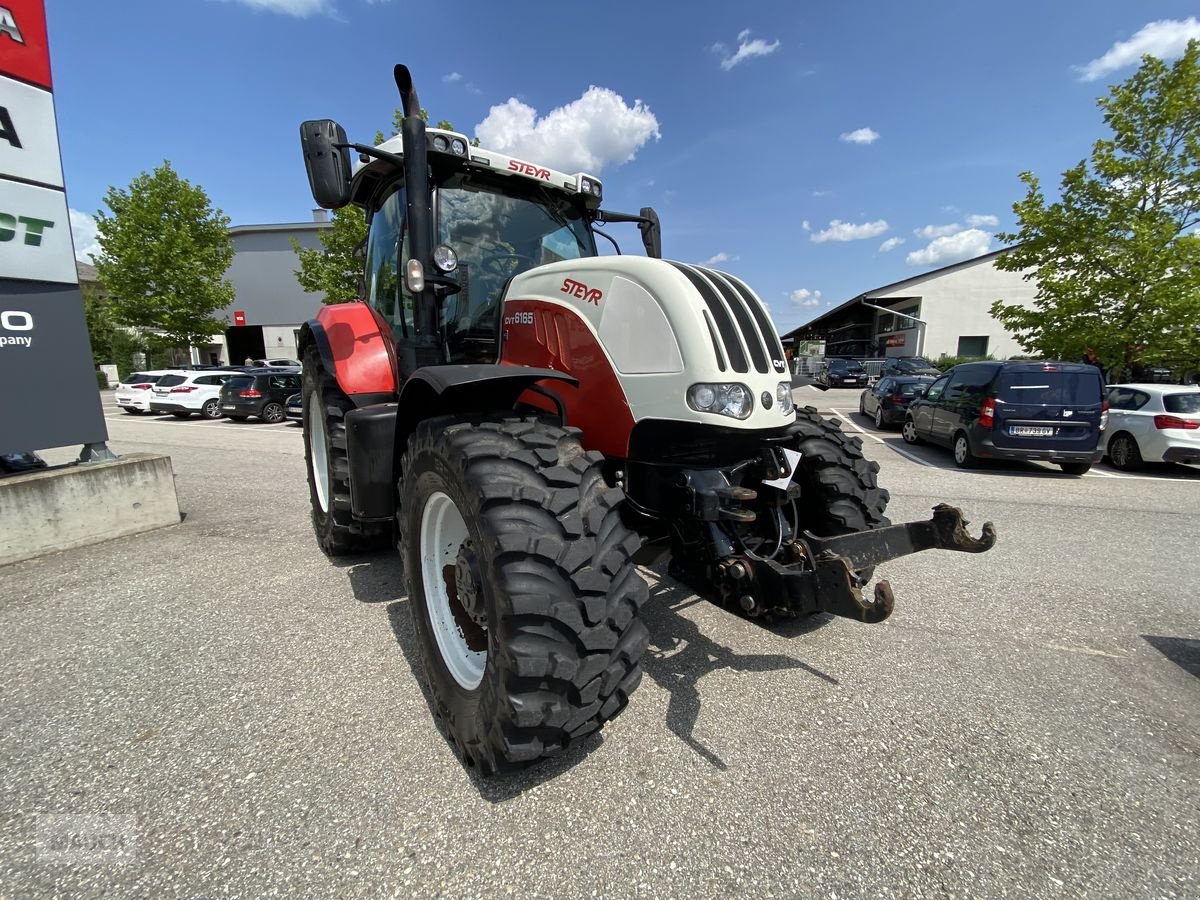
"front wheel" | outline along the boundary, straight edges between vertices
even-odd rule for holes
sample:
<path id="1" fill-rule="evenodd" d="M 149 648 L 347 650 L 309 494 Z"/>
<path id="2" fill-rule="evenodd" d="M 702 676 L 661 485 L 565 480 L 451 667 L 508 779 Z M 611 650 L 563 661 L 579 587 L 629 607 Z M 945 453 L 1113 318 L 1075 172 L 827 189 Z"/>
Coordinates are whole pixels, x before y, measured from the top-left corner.
<path id="1" fill-rule="evenodd" d="M 205 401 L 201 409 L 201 414 L 202 418 L 212 420 L 218 419 L 222 417 L 220 406 L 220 401 L 216 397 Z"/>
<path id="2" fill-rule="evenodd" d="M 914 420 L 910 417 L 906 417 L 903 424 L 901 432 L 904 442 L 911 445 L 915 445 L 921 443 L 921 439 L 918 435 Z"/>
<path id="3" fill-rule="evenodd" d="M 874 423 L 876 428 L 880 430 L 884 429 L 886 423 L 885 422 L 881 406 L 877 408 L 874 417 Z"/>
<path id="4" fill-rule="evenodd" d="M 640 681 L 648 633 L 636 616 L 648 592 L 631 559 L 641 540 L 623 525 L 619 510 L 624 494 L 605 483 L 600 453 L 583 451 L 576 431 L 536 420 L 436 418 L 418 425 L 403 459 L 398 518 L 402 560 L 436 722 L 466 766 L 487 775 L 518 769 L 560 752 L 620 713 Z"/>

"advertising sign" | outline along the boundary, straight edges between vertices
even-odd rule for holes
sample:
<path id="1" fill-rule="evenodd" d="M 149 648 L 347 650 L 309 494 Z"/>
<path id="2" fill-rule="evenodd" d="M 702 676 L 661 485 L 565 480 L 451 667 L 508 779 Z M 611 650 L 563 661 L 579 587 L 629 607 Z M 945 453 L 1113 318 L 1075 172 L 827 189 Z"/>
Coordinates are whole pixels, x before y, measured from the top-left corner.
<path id="1" fill-rule="evenodd" d="M 906 345 L 906 334 L 902 332 L 900 333 L 894 333 L 886 336 L 886 346 L 890 348 L 903 347 Z"/>
<path id="2" fill-rule="evenodd" d="M 107 433 L 98 391 L 78 282 L 57 136 L 43 0 L 0 0 L 0 453 L 35 451 L 63 445 L 105 443 Z"/>

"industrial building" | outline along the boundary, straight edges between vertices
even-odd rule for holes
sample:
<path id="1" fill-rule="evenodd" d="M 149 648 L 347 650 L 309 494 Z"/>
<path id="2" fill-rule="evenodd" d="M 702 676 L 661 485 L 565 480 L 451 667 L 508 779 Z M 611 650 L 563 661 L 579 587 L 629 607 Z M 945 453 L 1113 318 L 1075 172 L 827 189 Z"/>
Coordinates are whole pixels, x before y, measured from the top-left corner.
<path id="1" fill-rule="evenodd" d="M 824 355 L 857 357 L 922 356 L 935 360 L 942 355 L 1005 358 L 1023 353 L 1012 334 L 990 315 L 990 307 L 995 300 L 1032 307 L 1036 289 L 1035 281 L 1025 281 L 1024 273 L 998 270 L 994 261 L 1011 247 L 863 292 L 783 336 L 784 345 L 824 344 Z"/>

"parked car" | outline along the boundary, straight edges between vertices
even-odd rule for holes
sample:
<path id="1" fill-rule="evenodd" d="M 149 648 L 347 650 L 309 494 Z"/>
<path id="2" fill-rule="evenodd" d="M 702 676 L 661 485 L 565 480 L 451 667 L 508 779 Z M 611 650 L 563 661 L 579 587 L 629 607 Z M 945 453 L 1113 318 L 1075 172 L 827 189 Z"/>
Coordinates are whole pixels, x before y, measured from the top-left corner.
<path id="1" fill-rule="evenodd" d="M 288 397 L 285 403 L 285 413 L 288 420 L 303 423 L 303 415 L 302 394 L 298 392 Z"/>
<path id="2" fill-rule="evenodd" d="M 1195 385 L 1139 384 L 1113 385 L 1108 390 L 1109 420 L 1104 449 L 1112 465 L 1121 470 L 1135 470 L 1145 462 L 1200 463 L 1200 392 Z"/>
<path id="3" fill-rule="evenodd" d="M 285 403 L 289 397 L 301 389 L 301 377 L 299 371 L 282 369 L 256 369 L 248 372 L 234 374 L 221 389 L 220 397 L 222 414 L 234 421 L 244 421 L 253 415 L 267 422 L 276 423 L 286 420 Z"/>
<path id="4" fill-rule="evenodd" d="M 155 412 L 168 412 L 179 418 L 187 418 L 196 412 L 206 419 L 218 419 L 222 417 L 220 394 L 222 386 L 237 373 L 226 371 L 195 370 L 170 372 L 159 377 L 152 390 L 150 409 Z"/>
<path id="5" fill-rule="evenodd" d="M 131 373 L 116 385 L 114 398 L 115 404 L 129 415 L 141 415 L 150 411 L 150 401 L 153 386 L 159 377 L 173 370 L 147 370 Z"/>
<path id="6" fill-rule="evenodd" d="M 1094 366 L 1066 362 L 986 361 L 958 365 L 929 385 L 922 396 L 911 403 L 905 415 L 902 432 L 905 442 L 913 444 L 926 441 L 952 448 L 957 466 L 970 469 L 981 459 L 1043 460 L 1058 464 L 1067 474 L 1082 475 L 1102 456 L 1101 436 L 1108 416 L 1101 375 Z"/>
<path id="7" fill-rule="evenodd" d="M 869 382 L 868 374 L 862 364 L 853 359 L 830 358 L 826 359 L 816 377 L 816 384 L 825 388 L 866 386 Z"/>
<path id="8" fill-rule="evenodd" d="M 877 428 L 902 423 L 907 409 L 913 400 L 922 394 L 927 386 L 934 380 L 928 377 L 893 376 L 884 376 L 872 387 L 861 392 L 859 408 L 860 414 L 872 418 Z"/>
<path id="9" fill-rule="evenodd" d="M 929 361 L 921 357 L 892 357 L 884 359 L 881 376 L 893 375 L 900 376 L 929 376 L 936 377 L 942 374 L 941 370 L 932 365 Z"/>
<path id="10" fill-rule="evenodd" d="M 302 362 L 297 360 L 285 358 L 274 358 L 272 359 L 258 359 L 253 361 L 255 367 L 264 368 L 302 368 Z"/>

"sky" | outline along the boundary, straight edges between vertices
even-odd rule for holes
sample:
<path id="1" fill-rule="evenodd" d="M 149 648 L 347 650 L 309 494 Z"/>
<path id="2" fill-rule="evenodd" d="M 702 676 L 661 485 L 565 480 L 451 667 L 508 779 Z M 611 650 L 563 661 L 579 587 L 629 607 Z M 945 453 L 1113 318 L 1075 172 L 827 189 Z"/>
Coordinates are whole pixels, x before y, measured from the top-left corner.
<path id="1" fill-rule="evenodd" d="M 1173 59 L 1200 30 L 1194 0 L 1016 0 L 1002 5 L 943 0 L 923 2 L 632 2 L 416 3 L 404 0 L 46 0 L 58 122 L 77 256 L 95 249 L 93 220 L 109 185 L 123 186 L 166 159 L 187 179 L 202 186 L 235 225 L 311 220 L 312 205 L 299 148 L 298 125 L 303 119 L 335 118 L 362 143 L 390 124 L 397 97 L 391 71 L 397 61 L 410 66 L 423 107 L 493 149 L 570 172 L 588 171 L 605 181 L 605 208 L 631 212 L 652 205 L 662 219 L 664 256 L 730 270 L 755 287 L 783 332 L 859 293 L 1004 246 L 995 234 L 1015 229 L 1011 206 L 1023 193 L 1017 174 L 1033 170 L 1053 197 L 1062 172 L 1085 157 L 1105 131 L 1095 100 L 1134 71 L 1142 53 Z M 642 253 L 634 227 L 608 228 L 627 252 Z"/>

